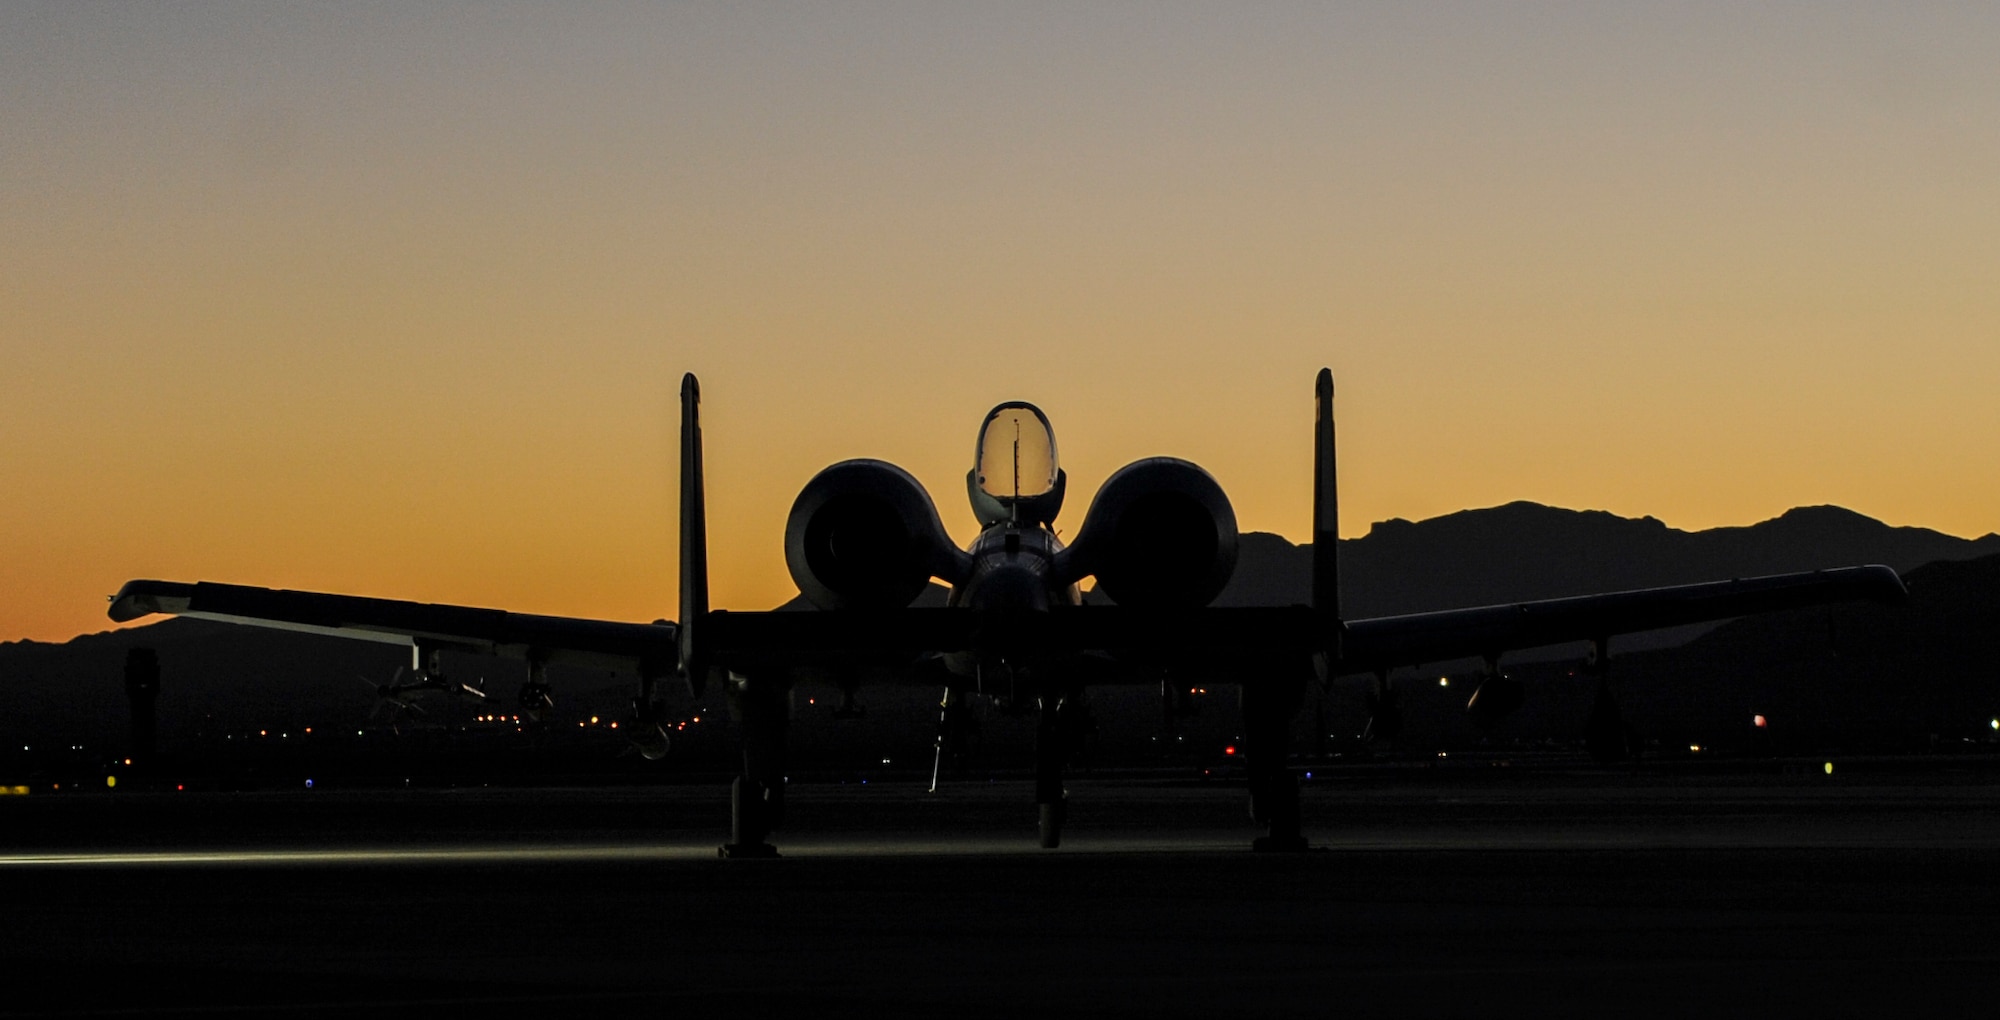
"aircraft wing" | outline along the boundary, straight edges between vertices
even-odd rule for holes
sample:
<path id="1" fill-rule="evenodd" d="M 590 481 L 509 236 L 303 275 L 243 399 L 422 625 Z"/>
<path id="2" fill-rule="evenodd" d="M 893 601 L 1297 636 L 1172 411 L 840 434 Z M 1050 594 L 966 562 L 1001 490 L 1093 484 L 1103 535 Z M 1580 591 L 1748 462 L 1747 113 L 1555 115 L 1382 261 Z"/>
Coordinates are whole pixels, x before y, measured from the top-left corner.
<path id="1" fill-rule="evenodd" d="M 1501 653 L 1514 650 L 1850 600 L 1899 601 L 1906 593 L 1899 576 L 1887 566 L 1863 566 L 1350 621 L 1346 622 L 1334 673 L 1342 674 Z M 1031 647 L 1072 652 L 1104 652 L 1136 660 L 1213 663 L 1313 652 L 1327 645 L 1320 616 L 1308 607 L 1220 607 L 1144 610 L 1115 606 L 1080 606 L 1009 621 L 1009 633 L 997 637 Z M 745 665 L 969 650 L 991 640 L 972 611 L 939 608 L 880 611 L 711 613 L 706 621 L 718 660 Z M 1140 671 L 1133 678 L 1157 677 Z"/>
<path id="2" fill-rule="evenodd" d="M 1907 593 L 1897 573 L 1889 567 L 1873 565 L 1473 608 L 1348 621 L 1338 672 L 1350 673 L 1477 656 L 1566 642 L 1850 600 L 1900 601 Z"/>
<path id="3" fill-rule="evenodd" d="M 113 597 L 108 615 L 115 621 L 126 622 L 157 613 L 408 646 L 421 643 L 426 647 L 564 664 L 578 664 L 665 675 L 673 672 L 677 651 L 677 626 L 666 622 L 645 624 L 514 613 L 499 610 L 222 584 L 132 580 Z"/>
<path id="4" fill-rule="evenodd" d="M 1893 569 L 1867 566 L 1347 621 L 1334 673 L 1343 674 L 1469 657 L 1854 599 L 1898 601 L 1906 591 Z M 670 622 L 642 624 L 503 612 L 499 610 L 219 584 L 134 580 L 113 598 L 109 616 L 120 623 L 157 613 L 404 645 L 419 643 L 448 650 L 668 674 L 676 663 L 678 628 Z M 1071 651 L 1181 655 L 1201 661 L 1311 651 L 1325 646 L 1318 615 L 1305 606 L 1141 611 L 1112 605 L 1057 609 L 1041 619 L 1009 621 L 1034 632 L 1007 634 L 1006 639 Z M 876 612 L 713 612 L 705 618 L 719 660 L 747 665 L 898 657 L 973 649 L 988 641 L 975 614 L 959 609 L 911 609 Z"/>

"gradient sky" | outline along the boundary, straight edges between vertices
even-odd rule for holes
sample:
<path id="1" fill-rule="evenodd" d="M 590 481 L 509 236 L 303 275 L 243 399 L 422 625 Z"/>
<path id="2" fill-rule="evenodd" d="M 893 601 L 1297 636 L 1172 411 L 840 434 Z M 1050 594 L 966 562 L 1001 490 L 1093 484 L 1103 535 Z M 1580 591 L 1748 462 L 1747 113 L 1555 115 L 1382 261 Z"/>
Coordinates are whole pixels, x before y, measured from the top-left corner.
<path id="1" fill-rule="evenodd" d="M 1682 529 L 1749 523 L 1815 502 L 1971 537 L 2000 527 L 2000 13 L 1995 4 L 949 4 L 731 5 L 79 4 L 20 1 L 0 6 L 0 636 L 57 640 L 106 627 L 103 598 L 127 578 L 206 579 L 639 621 L 674 614 L 674 398 L 681 371 L 703 377 L 716 604 L 761 609 L 790 596 L 779 538 L 792 497 L 816 469 L 844 456 L 884 456 L 925 480 L 955 536 L 975 529 L 962 492 L 978 421 L 1002 399 L 1034 400 L 1051 416 L 1071 479 L 1068 533 L 1103 477 L 1131 458 L 1168 452 L 1203 463 L 1228 489 L 1244 527 L 1307 537 L 1312 373 L 1329 364 L 1339 378 L 1343 532 L 1517 499 L 1659 517 Z"/>

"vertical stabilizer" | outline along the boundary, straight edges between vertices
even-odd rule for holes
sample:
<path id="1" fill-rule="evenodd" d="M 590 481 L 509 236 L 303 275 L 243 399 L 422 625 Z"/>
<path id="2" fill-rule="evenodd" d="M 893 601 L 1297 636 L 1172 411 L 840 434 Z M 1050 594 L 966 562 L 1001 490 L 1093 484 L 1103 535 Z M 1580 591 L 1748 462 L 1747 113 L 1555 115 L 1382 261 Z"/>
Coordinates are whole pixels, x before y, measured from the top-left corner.
<path id="1" fill-rule="evenodd" d="M 1328 635 L 1326 648 L 1330 656 L 1338 657 L 1341 614 L 1339 596 L 1338 558 L 1338 516 L 1333 415 L 1334 385 L 1330 369 L 1322 368 L 1316 380 L 1316 416 L 1315 420 L 1312 559 L 1312 608 L 1321 619 Z"/>
<path id="2" fill-rule="evenodd" d="M 708 581 L 702 446 L 699 419 L 699 384 L 694 374 L 684 374 L 681 393 L 679 600 L 678 647 L 680 671 L 697 697 L 705 687 L 707 662 L 701 638 L 701 624 L 708 610 Z"/>

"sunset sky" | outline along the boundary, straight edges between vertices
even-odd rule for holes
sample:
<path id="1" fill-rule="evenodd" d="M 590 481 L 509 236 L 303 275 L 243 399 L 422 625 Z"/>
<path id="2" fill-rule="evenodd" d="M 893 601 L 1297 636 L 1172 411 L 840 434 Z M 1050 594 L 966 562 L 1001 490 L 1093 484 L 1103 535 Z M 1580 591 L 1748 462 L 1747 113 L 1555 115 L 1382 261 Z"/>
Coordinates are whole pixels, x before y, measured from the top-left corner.
<path id="1" fill-rule="evenodd" d="M 1746 524 L 1818 502 L 1968 537 L 2000 529 L 2000 5 L 1986 4 L 630 4 L 8 4 L 0 16 L 0 639 L 58 640 L 107 627 L 104 598 L 130 577 L 224 581 L 627 620 L 675 616 L 675 396 L 682 371 L 702 376 L 716 605 L 764 609 L 790 596 L 780 536 L 793 495 L 818 467 L 852 455 L 895 460 L 926 482 L 954 536 L 975 530 L 962 488 L 980 418 L 1001 400 L 1032 400 L 1050 415 L 1070 478 L 1069 534 L 1101 479 L 1132 458 L 1170 452 L 1214 472 L 1248 528 L 1307 537 L 1312 374 L 1327 364 L 1338 378 L 1343 532 L 1519 499 L 1657 517 L 1680 529 Z"/>

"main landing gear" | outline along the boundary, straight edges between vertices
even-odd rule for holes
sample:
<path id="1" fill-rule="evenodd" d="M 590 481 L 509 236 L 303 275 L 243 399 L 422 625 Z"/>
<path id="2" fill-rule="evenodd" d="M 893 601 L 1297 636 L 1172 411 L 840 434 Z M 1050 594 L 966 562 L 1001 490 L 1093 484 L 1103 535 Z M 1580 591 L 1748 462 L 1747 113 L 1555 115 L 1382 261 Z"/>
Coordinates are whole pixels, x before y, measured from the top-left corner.
<path id="1" fill-rule="evenodd" d="M 783 679 L 762 679 L 730 674 L 727 686 L 730 708 L 742 734 L 742 771 L 732 784 L 732 836 L 719 850 L 719 856 L 732 859 L 777 857 L 779 851 L 767 840 L 783 821 L 786 745 L 789 725 L 790 687 Z M 1253 819 L 1268 828 L 1266 834 L 1255 839 L 1251 848 L 1259 852 L 1301 852 L 1309 848 L 1302 833 L 1298 781 L 1287 763 L 1293 719 L 1302 708 L 1308 671 L 1270 668 L 1242 688 L 1244 747 Z M 1079 691 L 1046 691 L 1036 697 L 1035 795 L 1040 846 L 1059 848 L 1068 813 L 1062 772 L 1084 707 Z"/>
<path id="2" fill-rule="evenodd" d="M 731 674 L 727 684 L 730 707 L 742 734 L 743 771 L 732 783 L 732 840 L 718 848 L 719 856 L 732 859 L 778 857 L 778 850 L 767 841 L 770 834 L 782 824 L 785 786 L 785 754 L 789 723 L 790 693 L 788 684 L 780 680 L 749 678 Z"/>
<path id="3" fill-rule="evenodd" d="M 1309 848 L 1301 830 L 1298 781 L 1287 762 L 1293 719 L 1303 705 L 1306 673 L 1280 668 L 1262 671 L 1255 682 L 1245 683 L 1241 689 L 1246 765 L 1251 797 L 1250 813 L 1254 821 L 1267 827 L 1267 834 L 1253 839 L 1252 850 L 1258 852 L 1303 852 Z"/>
<path id="4" fill-rule="evenodd" d="M 552 686 L 547 681 L 547 660 L 537 654 L 528 659 L 529 679 L 519 690 L 517 701 L 523 716 L 531 722 L 540 724 L 554 707 Z"/>
<path id="5" fill-rule="evenodd" d="M 1597 690 L 1585 728 L 1585 744 L 1587 752 L 1601 765 L 1614 765 L 1636 756 L 1636 741 L 1624 722 L 1610 685 L 1610 658 L 1607 637 L 1594 638 L 1592 651 L 1585 665 L 1585 671 L 1597 675 Z"/>

